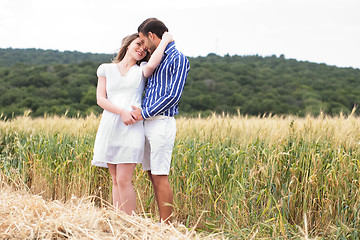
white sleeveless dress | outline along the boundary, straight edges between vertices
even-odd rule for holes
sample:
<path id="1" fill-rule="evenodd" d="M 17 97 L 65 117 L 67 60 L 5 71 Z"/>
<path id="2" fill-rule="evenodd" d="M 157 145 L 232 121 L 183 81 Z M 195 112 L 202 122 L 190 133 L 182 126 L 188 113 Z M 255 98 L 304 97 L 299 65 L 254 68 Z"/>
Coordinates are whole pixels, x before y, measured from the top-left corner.
<path id="1" fill-rule="evenodd" d="M 115 164 L 124 163 L 141 163 L 143 158 L 145 141 L 143 125 L 143 121 L 139 121 L 132 125 L 125 126 L 120 116 L 111 112 L 104 110 L 101 119 L 96 136 L 94 147 L 94 151 L 92 165 L 103 167 L 107 167 L 107 163 Z M 122 76 L 115 63 L 104 63 L 99 66 L 97 72 L 97 76 L 106 76 L 106 88 L 107 98 L 114 104 L 124 109 L 131 111 L 133 105 L 141 108 L 141 101 L 146 80 L 143 76 L 142 69 L 146 63 L 143 63 L 139 66 L 135 64 L 131 67 L 126 76 Z"/>

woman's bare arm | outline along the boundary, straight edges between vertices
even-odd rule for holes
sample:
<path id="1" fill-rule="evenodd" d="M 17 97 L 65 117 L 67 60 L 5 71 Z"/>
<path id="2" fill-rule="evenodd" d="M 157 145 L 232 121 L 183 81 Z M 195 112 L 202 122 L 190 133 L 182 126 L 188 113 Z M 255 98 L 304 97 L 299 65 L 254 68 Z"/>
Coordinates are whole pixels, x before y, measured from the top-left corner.
<path id="1" fill-rule="evenodd" d="M 156 68 L 160 63 L 165 50 L 168 44 L 173 41 L 173 38 L 171 34 L 167 32 L 166 31 L 163 35 L 159 45 L 158 46 L 151 56 L 147 64 L 144 66 L 143 71 L 143 76 L 147 78 L 152 75 L 152 74 Z"/>
<path id="2" fill-rule="evenodd" d="M 106 89 L 106 77 L 100 76 L 102 77 L 98 77 L 97 94 L 97 104 L 105 110 L 120 115 L 122 120 L 123 121 L 125 125 L 129 125 L 135 123 L 135 119 L 131 116 L 130 111 L 120 108 L 114 104 L 107 98 Z"/>

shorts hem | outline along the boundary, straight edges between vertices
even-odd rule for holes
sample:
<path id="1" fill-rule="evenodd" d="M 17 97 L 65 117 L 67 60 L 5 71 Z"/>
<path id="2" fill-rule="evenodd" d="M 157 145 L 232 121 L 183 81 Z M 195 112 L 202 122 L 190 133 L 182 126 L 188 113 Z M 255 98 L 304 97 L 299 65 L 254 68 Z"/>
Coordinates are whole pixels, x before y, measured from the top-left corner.
<path id="1" fill-rule="evenodd" d="M 169 172 L 171 171 L 156 171 L 152 170 L 149 168 L 143 168 L 143 171 L 150 171 L 152 175 L 169 175 Z"/>
<path id="2" fill-rule="evenodd" d="M 169 173 L 170 172 L 158 171 L 152 171 L 150 170 L 152 175 L 167 175 L 168 177 Z"/>

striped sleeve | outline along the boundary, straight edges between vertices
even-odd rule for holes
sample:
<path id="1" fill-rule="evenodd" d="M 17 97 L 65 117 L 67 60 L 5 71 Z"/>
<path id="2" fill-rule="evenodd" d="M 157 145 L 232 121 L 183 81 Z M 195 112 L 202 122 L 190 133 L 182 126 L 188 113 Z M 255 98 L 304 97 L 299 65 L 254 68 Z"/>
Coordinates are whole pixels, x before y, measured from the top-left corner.
<path id="1" fill-rule="evenodd" d="M 169 82 L 169 87 L 164 95 L 157 99 L 152 105 L 147 107 L 143 109 L 141 113 L 144 119 L 146 119 L 157 115 L 165 111 L 178 103 L 181 97 L 184 87 L 189 69 L 190 68 L 189 63 L 186 57 L 181 54 L 179 54 L 174 60 L 172 68 L 172 72 L 170 73 Z"/>

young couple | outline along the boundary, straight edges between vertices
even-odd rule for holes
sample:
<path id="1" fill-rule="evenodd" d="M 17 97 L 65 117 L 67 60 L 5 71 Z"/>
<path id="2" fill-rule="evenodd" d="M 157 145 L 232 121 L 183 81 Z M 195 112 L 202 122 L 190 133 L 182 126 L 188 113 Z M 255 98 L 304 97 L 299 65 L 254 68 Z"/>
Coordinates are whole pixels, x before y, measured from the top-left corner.
<path id="1" fill-rule="evenodd" d="M 160 221 L 171 222 L 173 194 L 168 177 L 170 168 L 171 158 L 176 132 L 176 126 L 174 115 L 178 114 L 178 105 L 190 67 L 188 59 L 180 52 L 176 48 L 171 35 L 164 23 L 155 18 L 149 18 L 138 27 L 138 34 L 133 34 L 123 39 L 120 51 L 113 62 L 101 64 L 98 69 L 97 104 L 104 109 L 96 137 L 92 165 L 103 167 L 108 167 L 113 181 L 113 205 L 128 214 L 132 214 L 136 208 L 136 195 L 132 183 L 133 174 L 137 163 L 142 163 L 143 168 L 147 173 L 153 185 L 160 216 Z M 145 85 L 145 95 L 142 100 Z"/>

